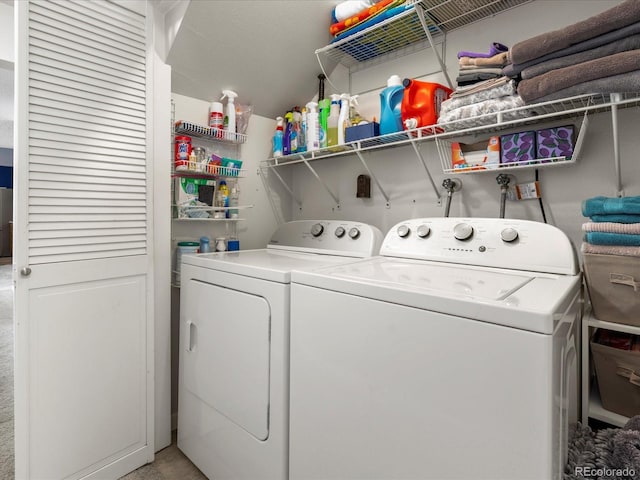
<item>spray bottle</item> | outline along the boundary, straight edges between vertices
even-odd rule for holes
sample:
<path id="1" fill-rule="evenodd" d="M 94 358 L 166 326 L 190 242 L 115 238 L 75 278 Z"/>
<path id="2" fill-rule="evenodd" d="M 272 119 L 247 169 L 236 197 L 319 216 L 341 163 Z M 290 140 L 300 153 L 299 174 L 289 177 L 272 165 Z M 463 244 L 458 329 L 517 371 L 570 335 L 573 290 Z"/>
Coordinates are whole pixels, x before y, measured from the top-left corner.
<path id="1" fill-rule="evenodd" d="M 319 121 L 318 112 L 316 111 L 317 103 L 315 102 L 309 102 L 306 106 L 308 110 L 307 117 L 307 151 L 314 151 L 320 149 L 319 138 Z"/>
<path id="2" fill-rule="evenodd" d="M 318 75 L 319 82 L 318 99 L 319 131 L 319 142 L 320 148 L 326 148 L 328 145 L 328 118 L 330 111 L 330 101 L 325 95 L 324 83 L 326 76 L 322 73 Z"/>
<path id="3" fill-rule="evenodd" d="M 347 126 L 352 126 L 357 125 L 361 122 L 366 121 L 360 114 L 357 110 L 358 103 L 357 99 L 359 95 L 352 95 L 349 100 L 349 125 Z"/>
<path id="4" fill-rule="evenodd" d="M 338 145 L 338 129 L 340 110 L 340 94 L 332 94 L 331 97 L 330 112 L 327 119 L 327 145 L 330 147 Z"/>
<path id="5" fill-rule="evenodd" d="M 304 137 L 304 133 L 302 127 L 302 114 L 299 106 L 295 106 L 293 113 L 293 126 L 296 136 L 296 148 L 295 153 L 301 153 L 306 151 L 306 142 Z M 292 151 L 293 154 L 293 148 Z"/>
<path id="6" fill-rule="evenodd" d="M 236 114 L 234 101 L 238 95 L 234 91 L 228 90 L 223 90 L 223 95 L 221 98 L 222 101 L 226 96 L 227 100 L 225 122 L 226 124 L 225 129 L 235 135 L 236 131 Z"/>
<path id="7" fill-rule="evenodd" d="M 284 138 L 283 126 L 284 118 L 279 116 L 276 119 L 277 124 L 275 133 L 273 139 L 273 156 L 276 157 L 283 156 L 283 136 Z"/>
<path id="8" fill-rule="evenodd" d="M 296 132 L 293 129 L 293 122 L 292 124 L 293 116 L 292 111 L 287 111 L 284 117 L 286 122 L 285 125 L 283 147 L 283 151 L 284 155 L 294 154 L 297 146 L 295 137 L 292 139 Z"/>
<path id="9" fill-rule="evenodd" d="M 349 114 L 350 106 L 350 97 L 348 93 L 343 93 L 340 97 L 340 110 L 338 122 L 338 145 L 343 145 L 345 142 L 345 132 L 346 128 L 350 126 Z"/>

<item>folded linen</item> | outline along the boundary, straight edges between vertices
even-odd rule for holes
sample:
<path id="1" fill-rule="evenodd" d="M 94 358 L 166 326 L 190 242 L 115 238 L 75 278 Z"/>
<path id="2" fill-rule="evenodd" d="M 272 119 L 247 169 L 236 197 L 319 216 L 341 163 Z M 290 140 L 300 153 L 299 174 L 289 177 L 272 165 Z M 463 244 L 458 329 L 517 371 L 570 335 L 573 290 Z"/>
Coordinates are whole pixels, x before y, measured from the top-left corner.
<path id="1" fill-rule="evenodd" d="M 464 57 L 477 58 L 488 58 L 493 56 L 501 52 L 508 52 L 508 47 L 504 45 L 497 42 L 490 43 L 489 53 L 480 52 L 478 53 L 476 52 L 462 51 L 458 53 L 458 58 Z"/>
<path id="2" fill-rule="evenodd" d="M 582 202 L 582 214 L 586 217 L 591 217 L 592 215 L 625 214 L 640 215 L 640 196 L 622 197 L 621 198 L 615 197 L 596 196 L 592 198 L 587 199 Z M 631 223 L 629 222 L 619 222 L 622 223 Z"/>
<path id="3" fill-rule="evenodd" d="M 494 99 L 490 99 L 480 102 L 460 107 L 440 114 L 438 122 L 446 130 L 475 127 L 495 123 L 498 111 L 501 113 L 503 120 L 512 120 L 526 117 L 532 114 L 525 109 L 512 110 L 520 107 L 525 104 L 518 95 L 512 95 Z"/>
<path id="4" fill-rule="evenodd" d="M 480 72 L 475 72 L 473 73 L 459 74 L 456 80 L 457 86 L 462 86 L 471 85 L 481 81 L 501 77 L 502 75 L 501 73 Z M 500 68 L 496 70 L 500 72 Z"/>
<path id="5" fill-rule="evenodd" d="M 608 222 L 630 224 L 636 223 L 640 223 L 640 215 L 634 214 L 594 214 L 589 216 L 590 220 L 593 222 Z"/>
<path id="6" fill-rule="evenodd" d="M 595 245 L 583 242 L 581 246 L 581 253 L 603 254 L 610 255 L 635 256 L 640 256 L 640 247 L 628 246 Z"/>
<path id="7" fill-rule="evenodd" d="M 512 48 L 510 52 L 511 63 L 520 64 L 552 52 L 565 48 L 569 46 L 640 21 L 640 0 L 626 0 L 620 4 L 599 14 L 595 15 L 584 20 L 557 30 L 541 34 L 516 44 Z"/>
<path id="8" fill-rule="evenodd" d="M 447 100 L 443 101 L 440 108 L 440 115 L 446 115 L 448 112 L 467 105 L 480 102 L 491 99 L 495 99 L 517 94 L 516 92 L 515 82 L 511 80 L 509 83 L 499 85 L 491 88 L 480 90 L 471 94 L 459 96 L 452 96 Z"/>
<path id="9" fill-rule="evenodd" d="M 582 63 L 551 71 L 528 80 L 523 80 L 518 84 L 517 91 L 526 103 L 531 103 L 539 98 L 583 82 L 633 71 L 640 68 L 640 50 L 636 49 L 592 60 Z"/>
<path id="10" fill-rule="evenodd" d="M 603 232 L 586 232 L 584 235 L 584 241 L 593 245 L 608 245 L 631 246 L 640 246 L 640 235 L 634 234 L 615 233 Z"/>
<path id="11" fill-rule="evenodd" d="M 631 50 L 640 49 L 640 34 L 636 34 L 595 48 L 574 54 L 550 60 L 525 68 L 521 73 L 522 79 L 529 79 L 543 74 L 553 70 L 559 69 L 593 60 L 604 57 Z"/>
<path id="12" fill-rule="evenodd" d="M 588 50 L 640 33 L 640 22 L 636 22 L 625 27 L 591 38 L 568 47 L 519 64 L 507 64 L 503 70 L 503 74 L 510 77 L 516 77 L 525 69 L 534 65 L 550 60 L 563 57 Z"/>
<path id="13" fill-rule="evenodd" d="M 582 230 L 585 232 L 602 232 L 626 234 L 640 235 L 640 223 L 634 223 L 626 224 L 610 222 L 587 222 L 582 225 Z"/>
<path id="14" fill-rule="evenodd" d="M 508 63 L 507 56 L 507 52 L 501 52 L 491 57 L 486 58 L 476 57 L 478 58 L 470 57 L 459 57 L 459 66 L 476 66 L 480 67 L 493 66 L 503 66 Z"/>
<path id="15" fill-rule="evenodd" d="M 605 94 L 631 92 L 640 92 L 640 69 L 634 71 L 621 74 L 580 83 L 557 91 L 536 99 L 536 103 L 556 100 L 584 94 Z"/>
<path id="16" fill-rule="evenodd" d="M 451 94 L 451 97 L 459 97 L 473 94 L 509 83 L 511 83 L 515 88 L 515 83 L 509 78 L 505 76 L 501 76 L 501 77 L 490 79 L 484 81 L 478 82 L 472 85 L 459 87 Z M 516 94 L 515 89 L 511 93 Z"/>

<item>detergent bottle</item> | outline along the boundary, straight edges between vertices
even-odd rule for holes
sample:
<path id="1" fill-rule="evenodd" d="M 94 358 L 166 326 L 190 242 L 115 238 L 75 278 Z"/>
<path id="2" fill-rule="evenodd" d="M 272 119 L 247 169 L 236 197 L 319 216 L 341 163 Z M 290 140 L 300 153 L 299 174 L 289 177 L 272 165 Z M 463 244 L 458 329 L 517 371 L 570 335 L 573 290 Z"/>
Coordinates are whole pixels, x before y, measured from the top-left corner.
<path id="1" fill-rule="evenodd" d="M 287 111 L 284 117 L 285 121 L 285 126 L 283 140 L 283 154 L 288 155 L 294 152 L 291 147 L 291 138 L 293 130 L 292 119 L 292 111 Z"/>
<path id="2" fill-rule="evenodd" d="M 401 106 L 401 114 L 403 123 L 405 130 L 424 127 L 436 124 L 437 122 L 442 102 L 447 99 L 453 91 L 447 87 L 437 83 L 424 82 L 412 79 L 407 78 L 403 79 L 404 93 Z"/>
<path id="3" fill-rule="evenodd" d="M 314 151 L 320 149 L 319 138 L 319 121 L 318 112 L 316 111 L 317 103 L 315 102 L 309 102 L 306 106 L 308 110 L 307 117 L 307 151 Z"/>
<path id="4" fill-rule="evenodd" d="M 293 127 L 296 134 L 296 152 L 301 153 L 306 151 L 306 147 L 305 132 L 302 126 L 303 122 L 302 120 L 303 116 L 300 107 L 296 105 L 293 112 Z"/>
<path id="5" fill-rule="evenodd" d="M 345 132 L 346 128 L 350 126 L 350 95 L 344 92 L 340 97 L 340 110 L 338 122 L 338 145 L 343 145 L 345 142 Z"/>
<path id="6" fill-rule="evenodd" d="M 332 94 L 331 97 L 330 112 L 327 119 L 327 147 L 338 146 L 338 127 L 340 115 L 340 94 Z"/>
<path id="7" fill-rule="evenodd" d="M 228 90 L 223 90 L 223 95 L 220 100 L 227 98 L 226 112 L 225 119 L 226 125 L 225 130 L 233 134 L 230 138 L 235 138 L 236 128 L 236 115 L 234 99 L 238 96 L 234 91 Z"/>
<path id="8" fill-rule="evenodd" d="M 319 108 L 319 122 L 320 126 L 319 131 L 319 138 L 320 148 L 326 148 L 328 145 L 328 119 L 330 111 L 330 107 L 331 103 L 330 100 L 325 98 L 318 102 Z"/>
<path id="9" fill-rule="evenodd" d="M 284 135 L 283 128 L 284 130 L 283 124 L 284 120 L 283 117 L 277 117 L 276 120 L 277 124 L 273 139 L 273 156 L 276 157 L 283 156 L 283 139 Z"/>
<path id="10" fill-rule="evenodd" d="M 387 87 L 380 92 L 380 135 L 389 134 L 402 131 L 403 127 L 401 109 L 404 92 L 404 87 L 401 78 L 397 75 L 392 75 L 387 81 Z"/>

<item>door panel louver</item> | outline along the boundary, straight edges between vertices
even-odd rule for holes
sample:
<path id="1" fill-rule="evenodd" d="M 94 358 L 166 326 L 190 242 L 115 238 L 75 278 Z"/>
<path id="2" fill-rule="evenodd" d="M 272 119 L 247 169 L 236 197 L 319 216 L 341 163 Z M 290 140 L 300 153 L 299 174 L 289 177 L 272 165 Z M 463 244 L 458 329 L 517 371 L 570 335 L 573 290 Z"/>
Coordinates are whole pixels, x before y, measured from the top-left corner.
<path id="1" fill-rule="evenodd" d="M 147 254 L 147 187 L 145 18 L 110 1 L 61 0 L 37 1 L 30 2 L 29 40 L 29 216 L 28 235 L 30 264 L 88 260 Z"/>

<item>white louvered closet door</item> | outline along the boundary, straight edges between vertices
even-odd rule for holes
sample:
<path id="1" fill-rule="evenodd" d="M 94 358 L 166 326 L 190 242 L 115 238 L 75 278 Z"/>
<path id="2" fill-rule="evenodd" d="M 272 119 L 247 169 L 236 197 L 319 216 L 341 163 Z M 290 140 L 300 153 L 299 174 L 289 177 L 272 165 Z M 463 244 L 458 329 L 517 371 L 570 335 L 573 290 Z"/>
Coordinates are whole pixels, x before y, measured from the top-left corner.
<path id="1" fill-rule="evenodd" d="M 147 141 L 150 136 L 147 69 L 147 24 L 143 3 L 134 1 L 84 0 L 27 0 L 14 3 L 17 11 L 18 52 L 16 63 L 15 217 L 16 351 L 15 373 L 16 479 L 41 479 L 116 478 L 153 459 L 153 349 L 151 237 L 151 189 Z"/>

